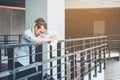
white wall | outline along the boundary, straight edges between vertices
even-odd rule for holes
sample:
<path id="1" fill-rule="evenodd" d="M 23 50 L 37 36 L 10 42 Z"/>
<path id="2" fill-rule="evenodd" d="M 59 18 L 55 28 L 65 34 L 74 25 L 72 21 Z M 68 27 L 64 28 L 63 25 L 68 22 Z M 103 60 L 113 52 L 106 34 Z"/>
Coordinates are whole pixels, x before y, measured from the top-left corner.
<path id="1" fill-rule="evenodd" d="M 56 32 L 57 39 L 60 40 L 64 40 L 65 38 L 65 20 L 64 22 L 65 18 L 65 8 L 64 4 L 65 6 L 64 0 L 26 0 L 26 29 L 30 28 L 34 26 L 34 20 L 37 18 L 42 17 L 46 20 L 48 28 L 47 31 L 48 33 L 52 31 Z M 43 60 L 50 59 L 50 53 L 44 53 L 43 56 Z M 55 74 L 57 74 L 57 68 L 54 68 L 53 71 L 53 75 Z M 47 65 L 43 65 L 44 70 L 45 68 L 49 68 L 50 65 L 49 64 Z M 43 51 L 47 51 L 45 50 L 49 49 L 49 47 L 45 47 L 44 46 Z M 54 57 L 58 55 L 56 54 L 58 53 L 54 52 L 52 54 Z M 57 61 L 54 61 L 52 62 L 54 66 L 55 65 L 57 64 Z M 58 46 L 54 46 L 53 49 L 56 49 L 57 47 Z M 54 78 L 57 79 L 57 76 L 55 75 Z M 63 55 L 64 55 L 64 51 L 63 53 L 60 54 Z M 61 68 L 64 69 L 64 66 Z M 63 60 L 62 62 L 64 62 Z M 48 72 L 49 74 L 49 71 Z"/>
<path id="2" fill-rule="evenodd" d="M 48 25 L 48 32 L 51 31 L 56 31 L 58 40 L 64 40 L 65 34 L 65 5 L 64 7 L 65 3 L 64 5 L 64 0 L 48 0 L 47 4 L 48 2 L 47 10 L 48 8 L 48 13 L 47 11 L 48 14 L 47 15 L 48 19 L 47 17 Z"/>
<path id="3" fill-rule="evenodd" d="M 34 23 L 35 25 L 34 21 L 38 18 L 41 17 L 45 19 L 47 22 L 47 0 L 24 0 L 27 2 L 25 2 L 26 4 L 25 3 L 26 7 L 25 19 L 26 17 L 25 21 L 26 25 L 26 29 L 28 29 L 34 27 Z"/>
<path id="4" fill-rule="evenodd" d="M 2 33 L 2 35 L 6 34 L 10 35 L 11 34 L 22 34 L 24 32 L 25 28 L 25 11 L 21 10 L 7 9 L 2 9 L 1 7 L 0 12 L 0 36 Z"/>
<path id="5" fill-rule="evenodd" d="M 47 15 L 47 20 L 48 28 L 48 32 L 55 31 L 57 36 L 57 39 L 60 40 L 64 40 L 65 38 L 65 8 L 64 4 L 65 6 L 64 0 L 48 0 L 47 5 L 48 3 L 47 8 L 47 12 L 48 10 Z M 54 68 L 53 71 L 53 75 L 57 74 L 57 68 Z M 55 61 L 53 61 L 53 66 L 56 66 L 57 64 L 57 60 Z M 57 56 L 57 52 L 54 51 L 52 55 L 53 56 Z M 61 66 L 61 71 L 65 70 L 64 69 L 64 65 Z M 56 47 L 58 46 L 54 47 L 53 46 L 53 50 L 58 48 Z M 61 55 L 64 55 L 64 51 L 60 51 L 62 52 Z M 57 76 L 55 76 L 53 77 L 57 80 Z M 62 76 L 64 76 L 64 72 L 62 72 Z M 63 58 L 61 62 L 63 63 L 64 62 Z M 65 44 L 61 45 L 63 48 L 64 46 L 63 45 Z M 62 80 L 64 80 L 63 78 Z"/>

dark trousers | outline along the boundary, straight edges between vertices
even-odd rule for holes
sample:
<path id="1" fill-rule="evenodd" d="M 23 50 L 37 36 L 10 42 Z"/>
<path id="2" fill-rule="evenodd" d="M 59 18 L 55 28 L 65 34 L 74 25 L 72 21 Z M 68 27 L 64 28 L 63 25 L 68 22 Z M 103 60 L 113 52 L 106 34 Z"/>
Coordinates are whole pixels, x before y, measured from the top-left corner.
<path id="1" fill-rule="evenodd" d="M 36 69 L 35 68 L 31 68 L 31 69 L 26 70 L 16 73 L 16 80 L 20 78 L 31 74 L 36 72 Z M 40 75 L 37 75 L 33 76 L 27 79 L 30 80 L 41 80 L 39 76 Z M 20 62 L 15 62 L 15 68 L 17 68 L 23 66 L 25 66 L 19 63 Z"/>

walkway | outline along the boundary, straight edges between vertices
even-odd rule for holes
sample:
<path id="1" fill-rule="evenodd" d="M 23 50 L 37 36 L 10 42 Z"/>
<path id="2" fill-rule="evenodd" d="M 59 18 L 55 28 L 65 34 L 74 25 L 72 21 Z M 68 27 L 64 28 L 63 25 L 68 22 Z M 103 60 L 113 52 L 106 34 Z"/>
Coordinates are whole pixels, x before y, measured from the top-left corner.
<path id="1" fill-rule="evenodd" d="M 105 80 L 120 80 L 120 62 L 119 60 L 118 62 L 119 58 L 113 58 L 109 60 L 106 62 L 105 76 Z M 115 54 L 111 54 L 111 57 L 115 57 L 119 55 L 118 53 L 113 53 Z"/>

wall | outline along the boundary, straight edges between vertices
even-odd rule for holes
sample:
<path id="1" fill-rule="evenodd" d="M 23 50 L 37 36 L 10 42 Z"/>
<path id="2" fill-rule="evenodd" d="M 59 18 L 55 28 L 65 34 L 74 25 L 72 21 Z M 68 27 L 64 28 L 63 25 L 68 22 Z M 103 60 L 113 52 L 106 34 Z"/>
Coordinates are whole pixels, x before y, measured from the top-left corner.
<path id="1" fill-rule="evenodd" d="M 5 34 L 22 34 L 25 28 L 25 11 L 19 10 L 5 9 L 0 9 L 0 35 Z"/>
<path id="2" fill-rule="evenodd" d="M 34 22 L 33 22 L 36 18 L 43 17 L 47 23 L 47 27 L 48 27 L 47 31 L 48 33 L 51 32 L 55 32 L 58 40 L 64 40 L 65 38 L 65 33 L 64 35 L 65 31 L 64 18 L 65 11 L 64 13 L 65 8 L 64 5 L 64 0 L 26 0 L 26 17 L 25 15 L 26 21 L 26 29 L 27 29 L 34 26 Z M 42 55 L 42 59 L 43 61 L 49 59 L 50 59 L 50 53 L 45 53 L 43 54 Z M 53 76 L 55 79 L 56 80 L 57 76 L 58 75 L 54 75 L 55 74 L 57 74 L 57 68 L 54 68 L 53 70 L 53 74 L 54 76 Z M 43 46 L 43 52 L 45 52 L 50 49 L 48 45 L 48 48 L 45 44 L 45 46 Z M 50 64 L 44 64 L 43 67 L 43 71 L 45 68 L 45 70 L 50 67 Z M 57 56 L 57 53 L 56 51 L 53 51 L 52 56 L 52 57 L 54 56 L 55 57 Z M 56 60 L 52 62 L 52 64 L 53 66 L 57 64 Z M 64 51 L 62 50 L 61 49 L 61 54 L 58 54 L 58 55 L 62 55 L 60 56 L 64 55 Z M 52 50 L 55 50 L 57 47 L 56 45 L 52 47 Z M 49 74 L 50 74 L 50 70 L 48 71 L 44 71 L 43 75 L 47 72 Z M 62 69 L 62 71 L 64 70 L 64 65 L 61 65 Z M 61 63 L 65 62 L 64 61 L 64 60 L 65 59 L 61 60 Z M 64 44 L 62 44 L 61 47 L 64 48 Z M 63 74 L 60 76 L 64 76 L 64 72 L 61 73 Z"/>
<path id="3" fill-rule="evenodd" d="M 101 8 L 97 9 L 66 9 L 65 12 L 65 27 L 66 25 L 65 29 L 66 38 L 75 37 L 89 36 L 94 35 L 94 21 L 105 21 L 105 34 L 109 35 L 110 34 L 120 34 L 120 21 L 119 23 L 120 19 L 120 8 L 106 8 L 104 9 Z"/>

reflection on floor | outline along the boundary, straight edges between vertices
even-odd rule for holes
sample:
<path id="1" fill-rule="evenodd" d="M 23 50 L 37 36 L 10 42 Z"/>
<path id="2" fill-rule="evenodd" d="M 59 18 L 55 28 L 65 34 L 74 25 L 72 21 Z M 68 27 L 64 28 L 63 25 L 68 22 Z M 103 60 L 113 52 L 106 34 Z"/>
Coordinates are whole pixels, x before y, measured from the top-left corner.
<path id="1" fill-rule="evenodd" d="M 120 65 L 119 56 L 120 54 L 116 52 L 112 52 L 110 56 L 111 58 L 106 61 L 106 65 L 105 74 L 105 80 L 120 80 Z"/>

